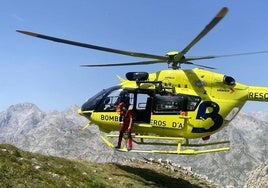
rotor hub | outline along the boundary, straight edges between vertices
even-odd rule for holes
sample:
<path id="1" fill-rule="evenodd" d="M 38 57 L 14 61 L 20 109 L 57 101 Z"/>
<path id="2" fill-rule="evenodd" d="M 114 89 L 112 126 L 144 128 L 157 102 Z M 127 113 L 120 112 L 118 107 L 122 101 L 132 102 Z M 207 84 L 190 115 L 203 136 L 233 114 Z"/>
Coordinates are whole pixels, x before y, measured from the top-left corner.
<path id="1" fill-rule="evenodd" d="M 168 58 L 168 64 L 171 64 L 171 68 L 174 69 L 178 69 L 180 68 L 180 64 L 184 63 L 185 61 L 185 56 L 181 53 L 177 51 L 171 51 L 166 54 L 166 55 Z"/>

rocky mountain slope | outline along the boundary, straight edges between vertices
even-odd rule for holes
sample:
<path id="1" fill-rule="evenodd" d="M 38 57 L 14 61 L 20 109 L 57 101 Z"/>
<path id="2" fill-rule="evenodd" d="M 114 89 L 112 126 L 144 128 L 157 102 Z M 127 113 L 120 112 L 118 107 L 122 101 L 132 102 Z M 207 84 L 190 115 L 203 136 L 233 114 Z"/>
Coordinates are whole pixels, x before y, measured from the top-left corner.
<path id="1" fill-rule="evenodd" d="M 78 160 L 74 160 L 37 154 L 23 151 L 13 146 L 4 144 L 0 144 L 0 180 L 0 187 L 78 187 L 80 188 L 84 187 L 88 188 L 103 187 L 128 187 L 138 188 L 147 187 L 173 187 L 196 188 L 201 187 L 216 188 L 217 186 L 203 179 L 180 167 L 172 166 L 172 164 L 164 163 L 149 162 L 142 160 L 130 160 L 123 163 L 95 163 Z"/>
<path id="2" fill-rule="evenodd" d="M 268 156 L 268 139 L 267 135 L 268 129 L 268 112 L 257 112 L 249 114 L 240 113 L 227 128 L 212 136 L 212 140 L 231 140 L 231 151 L 193 156 L 164 155 L 148 154 L 120 153 L 106 146 L 99 137 L 100 133 L 96 125 L 84 130 L 82 128 L 87 122 L 85 118 L 81 117 L 77 114 L 77 106 L 73 106 L 62 112 L 53 111 L 51 112 L 43 112 L 35 105 L 27 103 L 12 106 L 5 111 L 0 113 L 0 142 L 11 144 L 29 151 L 56 156 L 63 156 L 71 158 L 82 159 L 97 162 L 121 162 L 127 159 L 136 158 L 159 159 L 172 161 L 173 163 L 188 167 L 194 172 L 204 175 L 224 187 L 231 186 L 242 188 L 248 177 L 247 173 L 266 161 Z"/>
<path id="3" fill-rule="evenodd" d="M 64 156 L 74 158 L 78 158 L 100 162 L 116 162 L 121 157 L 112 150 L 107 149 L 99 137 L 99 132 L 96 126 L 84 130 L 82 129 L 87 121 L 82 117 L 78 116 L 77 111 L 78 107 L 73 106 L 62 112 L 53 111 L 47 113 L 43 112 L 35 105 L 28 103 L 13 105 L 4 112 L 0 113 L 0 127 L 2 131 L 0 133 L 0 142 L 4 143 L 8 143 L 32 152 L 38 152 L 44 154 L 59 156 Z"/>
<path id="4" fill-rule="evenodd" d="M 232 122 L 229 126 L 214 136 L 213 135 L 213 139 L 223 140 L 229 139 L 231 142 L 230 146 L 232 151 L 226 152 L 222 152 L 206 155 L 195 156 L 188 158 L 183 156 L 180 161 L 180 164 L 185 165 L 190 165 L 192 162 L 192 169 L 201 174 L 205 174 L 211 179 L 215 180 L 222 185 L 226 186 L 243 187 L 244 183 L 247 179 L 247 173 L 253 169 L 258 165 L 266 161 L 268 156 L 268 138 L 266 135 L 268 131 L 268 121 L 261 121 L 258 117 L 240 113 Z"/>
<path id="5" fill-rule="evenodd" d="M 256 187 L 254 188 L 261 187 L 268 187 L 268 159 L 267 161 L 258 166 L 253 170 L 248 173 L 248 177 L 246 182 L 244 186 L 244 188 L 249 188 Z"/>

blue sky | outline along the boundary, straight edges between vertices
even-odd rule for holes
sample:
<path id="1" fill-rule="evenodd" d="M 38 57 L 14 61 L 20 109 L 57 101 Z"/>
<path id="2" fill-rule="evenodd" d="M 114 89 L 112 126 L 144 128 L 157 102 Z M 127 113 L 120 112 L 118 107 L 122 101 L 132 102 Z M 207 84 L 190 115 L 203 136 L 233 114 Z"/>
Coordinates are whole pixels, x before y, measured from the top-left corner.
<path id="1" fill-rule="evenodd" d="M 137 1 L 83 0 L 77 1 L 51 0 L 29 1 L 11 0 L 3 0 L 0 7 L 0 22 L 1 26 L 0 33 L 1 40 L 0 45 L 0 83 L 1 87 L 0 98 L 0 112 L 5 110 L 11 105 L 24 102 L 30 102 L 35 104 L 44 111 L 55 110 L 63 110 L 74 104 L 81 105 L 88 98 L 102 89 L 118 84 L 117 74 L 123 77 L 127 71 L 141 71 L 154 72 L 168 67 L 164 64 L 142 66 L 103 68 L 83 68 L 78 65 L 85 64 L 118 63 L 137 61 L 141 59 L 76 47 L 43 40 L 20 34 L 14 30 L 26 30 L 53 36 L 97 45 L 126 50 L 162 55 L 171 50 L 182 50 L 204 27 L 222 7 L 227 6 L 229 11 L 226 17 L 206 36 L 188 52 L 188 56 L 218 55 L 268 50 L 268 24 L 267 0 L 245 1 L 241 0 L 231 1 L 205 1 L 181 0 L 158 1 L 152 0 Z M 217 72 L 233 76 L 237 82 L 250 85 L 268 86 L 268 54 L 258 54 L 258 55 L 223 58 L 195 62 L 199 64 L 215 67 Z M 242 110 L 247 112 L 263 110 L 268 111 L 268 103 L 254 102 L 248 102 Z M 194 68 L 191 66 L 183 66 L 184 69 Z"/>

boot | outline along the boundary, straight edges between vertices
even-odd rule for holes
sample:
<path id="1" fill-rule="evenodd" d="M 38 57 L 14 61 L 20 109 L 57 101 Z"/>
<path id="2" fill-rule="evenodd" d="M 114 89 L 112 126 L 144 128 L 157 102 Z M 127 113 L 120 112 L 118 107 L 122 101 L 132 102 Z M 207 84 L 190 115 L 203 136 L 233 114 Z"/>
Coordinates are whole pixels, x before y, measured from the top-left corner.
<path id="1" fill-rule="evenodd" d="M 128 151 L 132 150 L 132 137 L 129 137 L 128 140 L 128 144 L 127 142 L 128 148 L 127 146 Z"/>
<path id="2" fill-rule="evenodd" d="M 121 144 L 123 136 L 123 132 L 120 132 L 118 140 L 118 142 L 117 146 L 115 146 L 116 149 L 120 149 L 121 148 Z"/>

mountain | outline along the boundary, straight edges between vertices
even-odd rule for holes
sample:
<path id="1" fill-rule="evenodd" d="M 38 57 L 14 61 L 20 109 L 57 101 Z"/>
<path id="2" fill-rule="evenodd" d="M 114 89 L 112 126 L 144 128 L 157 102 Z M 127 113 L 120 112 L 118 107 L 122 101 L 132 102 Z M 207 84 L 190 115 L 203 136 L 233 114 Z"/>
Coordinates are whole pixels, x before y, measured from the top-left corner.
<path id="1" fill-rule="evenodd" d="M 100 134 L 96 126 L 90 127 L 90 129 L 82 129 L 87 122 L 85 119 L 77 114 L 78 106 L 73 106 L 62 112 L 53 111 L 46 113 L 41 111 L 36 105 L 29 103 L 24 103 L 22 104 L 13 105 L 0 114 L 0 127 L 2 130 L 0 133 L 0 142 L 11 144 L 28 151 L 57 156 L 64 156 L 72 158 L 78 158 L 100 162 L 114 162 L 125 159 L 114 151 L 107 149 L 98 135 Z"/>
<path id="2" fill-rule="evenodd" d="M 213 136 L 212 140 L 230 140 L 231 142 L 230 146 L 231 150 L 228 152 L 222 152 L 210 154 L 189 157 L 181 156 L 179 162 L 182 165 L 190 165 L 194 171 L 200 174 L 205 174 L 211 179 L 224 186 L 242 187 L 247 179 L 247 173 L 260 164 L 266 161 L 268 156 L 268 137 L 264 134 L 268 132 L 268 121 L 264 121 L 260 120 L 258 116 L 254 116 L 239 112 L 241 113 L 230 123 L 230 125 L 223 130 Z M 268 114 L 267 112 L 263 112 L 263 114 Z"/>
<path id="3" fill-rule="evenodd" d="M 268 187 L 268 159 L 267 161 L 259 165 L 253 170 L 248 173 L 247 181 L 246 182 L 244 186 L 244 188 L 261 187 Z"/>
<path id="4" fill-rule="evenodd" d="M 193 156 L 170 155 L 150 154 L 120 153 L 106 146 L 99 137 L 100 133 L 97 126 L 92 126 L 87 129 L 83 130 L 83 126 L 87 123 L 86 119 L 77 114 L 78 106 L 73 106 L 61 112 L 54 111 L 48 112 L 41 111 L 35 104 L 25 103 L 11 106 L 5 111 L 0 114 L 0 142 L 11 144 L 28 151 L 41 153 L 47 155 L 62 156 L 70 158 L 81 159 L 94 162 L 122 162 L 134 158 L 144 158 L 158 160 L 168 160 L 175 164 L 188 167 L 194 172 L 201 174 L 224 187 L 231 186 L 242 188 L 247 179 L 247 174 L 258 165 L 265 162 L 268 156 L 268 139 L 265 133 L 268 133 L 268 112 L 258 112 L 247 114 L 240 112 L 236 118 L 228 126 L 218 133 L 212 136 L 211 140 L 231 140 L 231 151 Z"/>
<path id="5" fill-rule="evenodd" d="M 249 113 L 249 115 L 255 117 L 257 119 L 261 120 L 262 121 L 266 121 L 267 123 L 268 119 L 268 113 L 267 112 L 259 111 L 255 111 L 257 112 L 253 112 Z"/>

